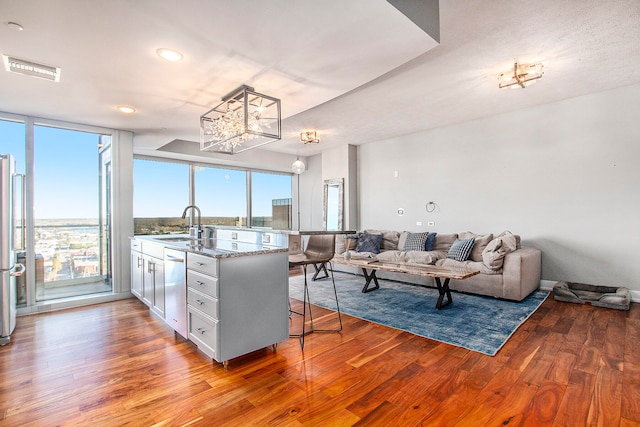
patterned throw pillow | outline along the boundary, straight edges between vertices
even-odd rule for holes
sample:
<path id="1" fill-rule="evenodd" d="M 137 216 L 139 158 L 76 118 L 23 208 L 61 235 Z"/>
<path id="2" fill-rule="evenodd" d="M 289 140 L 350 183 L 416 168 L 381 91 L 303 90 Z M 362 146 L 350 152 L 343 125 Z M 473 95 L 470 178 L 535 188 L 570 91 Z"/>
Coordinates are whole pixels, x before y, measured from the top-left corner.
<path id="1" fill-rule="evenodd" d="M 475 242 L 475 238 L 471 238 L 464 240 L 456 239 L 452 245 L 446 257 L 452 259 L 459 261 L 466 261 L 469 257 L 472 251 Z"/>
<path id="2" fill-rule="evenodd" d="M 401 249 L 404 251 L 424 251 L 425 247 L 425 242 L 429 233 L 425 232 L 423 233 L 410 233 L 407 237 L 403 248 Z"/>
<path id="3" fill-rule="evenodd" d="M 432 251 L 437 233 L 433 232 L 429 232 L 425 242 L 424 250 L 427 251 Z"/>
<path id="4" fill-rule="evenodd" d="M 382 234 L 375 234 L 359 233 L 357 241 L 356 252 L 369 252 L 377 254 L 380 253 L 380 248 L 382 240 Z"/>

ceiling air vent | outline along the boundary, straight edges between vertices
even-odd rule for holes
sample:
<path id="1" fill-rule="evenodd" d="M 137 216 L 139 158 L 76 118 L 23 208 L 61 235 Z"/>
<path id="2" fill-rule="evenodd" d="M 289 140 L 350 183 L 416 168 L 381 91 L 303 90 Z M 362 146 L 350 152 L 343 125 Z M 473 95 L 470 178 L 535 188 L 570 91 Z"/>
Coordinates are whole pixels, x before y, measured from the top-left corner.
<path id="1" fill-rule="evenodd" d="M 3 60 L 6 70 L 10 72 L 36 77 L 58 82 L 60 78 L 61 68 L 49 66 L 7 56 L 3 54 Z"/>

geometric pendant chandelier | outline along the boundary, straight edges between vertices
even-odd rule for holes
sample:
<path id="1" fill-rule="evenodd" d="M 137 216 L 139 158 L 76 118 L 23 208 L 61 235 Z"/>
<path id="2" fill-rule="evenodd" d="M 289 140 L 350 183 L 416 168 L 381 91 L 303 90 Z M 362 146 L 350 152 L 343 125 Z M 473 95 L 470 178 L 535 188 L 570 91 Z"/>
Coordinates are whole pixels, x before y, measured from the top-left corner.
<path id="1" fill-rule="evenodd" d="M 281 119 L 280 100 L 273 97 L 255 92 L 253 88 L 246 85 L 242 85 L 222 98 L 221 103 L 200 117 L 200 151 L 212 151 L 229 154 L 236 154 L 274 142 L 281 139 Z"/>
<path id="2" fill-rule="evenodd" d="M 543 66 L 541 63 L 533 64 L 520 64 L 516 62 L 510 71 L 500 74 L 498 78 L 499 82 L 499 88 L 510 87 L 516 88 L 519 87 L 524 88 L 534 83 L 543 76 Z"/>

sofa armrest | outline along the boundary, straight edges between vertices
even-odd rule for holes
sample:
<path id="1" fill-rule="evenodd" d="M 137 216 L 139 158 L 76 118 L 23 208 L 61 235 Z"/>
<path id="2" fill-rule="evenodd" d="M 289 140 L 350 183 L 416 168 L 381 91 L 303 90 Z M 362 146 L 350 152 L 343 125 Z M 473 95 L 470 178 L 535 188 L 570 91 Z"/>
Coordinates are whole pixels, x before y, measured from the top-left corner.
<path id="1" fill-rule="evenodd" d="M 504 257 L 503 274 L 504 298 L 512 300 L 520 301 L 534 291 L 539 288 L 541 275 L 541 251 L 537 249 L 524 247 L 508 254 Z"/>

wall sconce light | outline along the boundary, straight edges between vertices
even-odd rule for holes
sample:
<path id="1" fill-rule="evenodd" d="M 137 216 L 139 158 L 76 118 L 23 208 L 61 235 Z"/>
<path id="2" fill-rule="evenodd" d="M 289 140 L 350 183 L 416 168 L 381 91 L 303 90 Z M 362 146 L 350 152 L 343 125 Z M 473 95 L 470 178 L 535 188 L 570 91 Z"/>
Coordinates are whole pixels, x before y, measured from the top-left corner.
<path id="1" fill-rule="evenodd" d="M 319 139 L 317 138 L 316 131 L 304 131 L 300 133 L 300 139 L 304 144 L 313 143 L 319 143 Z"/>
<path id="2" fill-rule="evenodd" d="M 541 63 L 533 64 L 520 64 L 515 62 L 512 70 L 500 74 L 498 78 L 499 82 L 499 88 L 510 87 L 515 88 L 519 86 L 523 88 L 534 83 L 543 76 L 543 66 Z"/>

